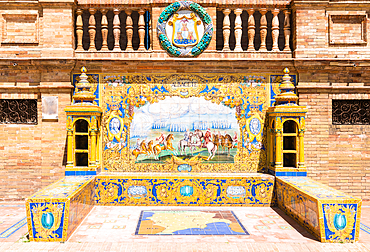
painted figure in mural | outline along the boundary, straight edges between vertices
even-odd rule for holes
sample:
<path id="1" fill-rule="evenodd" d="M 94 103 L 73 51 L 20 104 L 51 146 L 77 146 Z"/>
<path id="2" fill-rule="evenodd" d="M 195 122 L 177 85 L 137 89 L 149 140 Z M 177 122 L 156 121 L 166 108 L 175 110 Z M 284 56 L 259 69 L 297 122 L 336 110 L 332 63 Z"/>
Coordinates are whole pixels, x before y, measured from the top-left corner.
<path id="1" fill-rule="evenodd" d="M 190 152 L 191 150 L 191 155 L 193 155 L 193 151 L 194 151 L 196 146 L 194 140 L 194 136 L 193 132 L 190 132 L 188 128 L 187 130 L 184 134 L 184 139 L 180 140 L 178 144 L 178 149 L 180 153 L 180 155 L 186 154 L 186 147 L 189 147 Z"/>
<path id="2" fill-rule="evenodd" d="M 189 141 L 190 132 L 189 129 L 187 129 L 184 134 L 184 139 L 185 141 Z"/>
<path id="3" fill-rule="evenodd" d="M 203 147 L 207 147 L 206 146 L 210 141 L 211 142 L 212 133 L 211 132 L 209 128 L 207 128 L 207 130 L 204 136 L 204 145 L 206 145 Z"/>
<path id="4" fill-rule="evenodd" d="M 172 133 L 168 135 L 166 136 L 168 137 L 164 137 L 164 133 L 162 132 L 160 137 L 158 138 L 156 138 L 156 140 L 160 140 L 160 143 L 154 146 L 153 149 L 153 153 L 156 160 L 160 159 L 159 158 L 160 151 L 167 150 L 171 151 L 175 154 L 173 155 L 177 155 L 178 154 L 172 144 L 172 142 L 174 139 L 174 137 Z M 163 136 L 163 141 L 162 139 Z"/>
<path id="5" fill-rule="evenodd" d="M 233 140 L 231 136 L 229 134 L 225 134 L 222 138 L 222 148 L 224 151 L 228 150 L 228 155 L 230 155 L 230 149 L 233 148 L 234 148 Z"/>
<path id="6" fill-rule="evenodd" d="M 111 133 L 115 135 L 119 133 L 120 131 L 120 122 L 118 118 L 114 117 L 110 120 L 109 124 L 109 128 Z"/>
<path id="7" fill-rule="evenodd" d="M 235 131 L 233 139 L 233 143 L 235 148 L 237 147 L 238 143 L 238 136 L 236 131 Z"/>
<path id="8" fill-rule="evenodd" d="M 136 142 L 136 144 L 134 148 L 135 149 L 140 150 L 140 138 L 138 138 Z"/>
<path id="9" fill-rule="evenodd" d="M 137 143 L 139 143 L 139 144 L 139 146 L 133 150 L 132 154 L 137 158 L 140 154 L 144 154 L 149 155 L 148 152 L 148 146 L 146 144 L 145 140 L 141 141 L 140 144 L 139 142 L 140 140 L 138 139 Z"/>
<path id="10" fill-rule="evenodd" d="M 165 139 L 164 132 L 161 132 L 161 135 L 157 138 L 154 140 L 159 141 L 159 144 L 161 147 L 165 145 Z"/>

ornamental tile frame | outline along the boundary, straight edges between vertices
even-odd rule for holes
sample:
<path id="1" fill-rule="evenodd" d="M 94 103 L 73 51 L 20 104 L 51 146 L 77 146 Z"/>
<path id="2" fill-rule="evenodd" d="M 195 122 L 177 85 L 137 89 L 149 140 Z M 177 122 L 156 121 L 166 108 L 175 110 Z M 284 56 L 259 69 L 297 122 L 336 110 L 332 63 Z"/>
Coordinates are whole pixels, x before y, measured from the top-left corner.
<path id="1" fill-rule="evenodd" d="M 102 171 L 113 172 L 177 172 L 187 165 L 194 172 L 254 172 L 266 170 L 267 165 L 263 161 L 266 155 L 265 122 L 267 109 L 271 103 L 270 94 L 276 94 L 278 83 L 268 83 L 272 75 L 252 73 L 240 74 L 130 74 L 111 73 L 107 74 L 99 74 L 99 103 L 103 109 L 102 122 L 102 148 L 101 159 L 103 164 Z M 216 110 L 228 110 L 228 117 L 217 125 L 215 121 L 200 125 L 196 118 L 210 116 L 200 111 L 193 113 L 193 117 L 181 121 L 181 117 L 176 118 L 183 124 L 183 128 L 170 128 L 171 121 L 165 125 L 165 120 L 170 121 L 175 119 L 165 111 L 160 117 L 153 118 L 158 121 L 151 124 L 151 135 L 130 129 L 141 122 L 136 120 L 136 116 L 143 116 L 145 110 L 155 109 L 154 106 L 175 106 L 185 110 L 192 106 L 194 102 L 200 103 L 198 109 L 207 106 Z M 198 125 L 203 135 L 209 127 L 213 133 L 231 136 L 229 151 L 234 158 L 224 162 L 217 158 L 223 146 L 219 145 L 214 157 L 209 160 L 211 153 L 199 153 L 202 155 L 179 155 L 179 144 L 186 130 L 194 134 Z M 161 159 L 158 154 L 141 151 L 135 151 L 141 143 L 136 143 L 136 139 L 147 140 L 140 149 L 151 147 L 150 141 L 160 137 L 162 130 L 169 136 L 172 132 L 174 137 L 169 146 L 172 152 L 168 154 L 167 159 L 161 162 L 155 159 Z M 114 120 L 121 126 L 117 132 L 110 126 Z M 221 125 L 226 119 L 233 120 L 234 125 Z M 251 130 L 252 121 L 258 126 L 256 130 Z M 144 156 L 152 156 L 154 158 L 138 161 Z M 156 117 L 151 113 L 145 113 L 151 117 Z M 186 116 L 191 117 L 189 112 Z M 177 127 L 173 122 L 172 126 Z"/>

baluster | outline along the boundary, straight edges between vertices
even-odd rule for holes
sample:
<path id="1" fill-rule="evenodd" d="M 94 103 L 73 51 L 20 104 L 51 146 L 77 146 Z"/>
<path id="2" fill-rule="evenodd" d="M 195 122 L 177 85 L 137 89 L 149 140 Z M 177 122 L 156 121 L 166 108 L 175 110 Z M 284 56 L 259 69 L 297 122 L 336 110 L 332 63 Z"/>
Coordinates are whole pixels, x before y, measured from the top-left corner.
<path id="1" fill-rule="evenodd" d="M 89 9 L 90 16 L 89 19 L 89 32 L 90 42 L 89 51 L 96 51 L 95 45 L 96 25 L 95 18 L 94 13 L 95 15 L 96 11 L 95 9 Z"/>
<path id="2" fill-rule="evenodd" d="M 145 23 L 144 18 L 145 10 L 141 9 L 140 8 L 139 13 L 138 27 L 139 39 L 140 41 L 138 50 L 143 51 L 145 50 L 144 38 L 145 36 Z"/>
<path id="3" fill-rule="evenodd" d="M 279 31 L 279 22 L 278 15 L 280 11 L 277 9 L 273 9 L 275 10 L 272 10 L 273 17 L 272 22 L 272 36 L 273 44 L 272 51 L 279 51 L 278 43 Z"/>
<path id="4" fill-rule="evenodd" d="M 266 51 L 266 45 L 267 27 L 267 21 L 266 17 L 267 9 L 265 8 L 261 8 L 263 9 L 260 9 L 261 16 L 260 27 L 260 33 L 261 43 L 260 50 L 262 51 Z"/>
<path id="5" fill-rule="evenodd" d="M 107 37 L 108 33 L 108 21 L 106 16 L 107 12 L 107 9 L 103 9 L 101 10 L 102 16 L 101 24 L 102 36 L 102 40 L 103 38 L 102 45 L 102 51 L 108 51 Z"/>
<path id="6" fill-rule="evenodd" d="M 242 30 L 242 23 L 241 16 L 240 16 L 242 13 L 242 9 L 235 9 L 234 12 L 236 16 L 235 21 L 235 41 L 236 39 L 235 51 L 237 51 L 241 52 L 242 50 L 241 44 Z"/>
<path id="7" fill-rule="evenodd" d="M 82 42 L 83 34 L 83 25 L 82 16 L 83 10 L 79 9 L 77 9 L 76 14 L 77 14 L 76 25 L 77 42 L 77 46 L 76 50 L 79 51 L 83 51 L 83 46 Z"/>
<path id="8" fill-rule="evenodd" d="M 223 12 L 224 16 L 223 25 L 223 32 L 224 44 L 223 51 L 229 51 L 230 49 L 229 43 L 230 33 L 230 21 L 229 14 L 231 13 L 230 9 L 224 9 Z"/>
<path id="9" fill-rule="evenodd" d="M 113 22 L 113 27 L 114 41 L 114 51 L 118 51 L 122 50 L 120 48 L 119 42 L 120 38 L 120 23 L 119 16 L 120 10 L 118 9 L 114 9 L 113 11 L 114 15 Z"/>
<path id="10" fill-rule="evenodd" d="M 151 13 L 148 14 L 150 15 L 149 22 L 149 34 L 150 36 L 149 41 L 150 45 L 149 49 L 152 50 L 153 50 L 153 39 L 152 24 Z"/>
<path id="11" fill-rule="evenodd" d="M 248 9 L 247 12 L 249 16 L 248 21 L 248 38 L 249 42 L 247 51 L 253 51 L 255 50 L 254 47 L 255 27 L 255 21 L 253 13 L 254 15 L 255 10 L 251 8 L 252 9 Z"/>
<path id="12" fill-rule="evenodd" d="M 126 50 L 128 51 L 132 51 L 133 49 L 132 45 L 133 27 L 133 22 L 131 16 L 132 11 L 130 10 L 126 10 L 127 17 L 126 22 L 126 28 L 127 42 L 127 46 Z"/>
<path id="13" fill-rule="evenodd" d="M 290 14 L 289 10 L 284 10 L 285 19 L 284 20 L 284 30 L 285 44 L 284 51 L 290 51 L 290 36 L 291 32 L 290 29 Z"/>

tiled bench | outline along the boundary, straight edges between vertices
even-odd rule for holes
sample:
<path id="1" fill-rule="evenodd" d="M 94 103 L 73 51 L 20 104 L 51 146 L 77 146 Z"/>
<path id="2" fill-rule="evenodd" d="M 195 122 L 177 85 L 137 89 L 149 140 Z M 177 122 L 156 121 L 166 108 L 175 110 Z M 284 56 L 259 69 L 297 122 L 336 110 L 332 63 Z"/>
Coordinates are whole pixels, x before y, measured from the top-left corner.
<path id="1" fill-rule="evenodd" d="M 93 207 L 94 189 L 94 176 L 68 176 L 50 185 L 26 199 L 27 216 L 28 228 L 31 241 L 58 241 L 62 242 L 66 241 L 71 234 Z"/>
<path id="2" fill-rule="evenodd" d="M 276 190 L 278 206 L 312 233 L 322 242 L 353 242 L 358 241 L 360 226 L 361 199 L 353 197 L 306 177 L 276 177 Z"/>
<path id="3" fill-rule="evenodd" d="M 95 203 L 99 205 L 155 205 L 159 206 L 163 205 L 182 206 L 190 205 L 209 206 L 271 206 L 272 194 L 274 186 L 274 176 L 266 174 L 254 173 L 118 173 L 112 174 L 106 173 L 102 173 L 96 176 L 95 187 L 96 198 Z"/>

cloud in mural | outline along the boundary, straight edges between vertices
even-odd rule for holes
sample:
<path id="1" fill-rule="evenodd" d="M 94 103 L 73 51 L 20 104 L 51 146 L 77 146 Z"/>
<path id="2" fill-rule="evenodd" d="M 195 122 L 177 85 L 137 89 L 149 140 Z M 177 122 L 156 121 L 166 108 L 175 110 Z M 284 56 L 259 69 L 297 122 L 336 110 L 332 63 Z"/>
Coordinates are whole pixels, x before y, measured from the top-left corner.
<path id="1" fill-rule="evenodd" d="M 164 129 L 172 131 L 185 131 L 186 129 L 197 128 L 204 130 L 209 127 L 213 127 L 217 129 L 237 128 L 237 121 L 235 115 L 235 110 L 225 106 L 225 105 L 213 103 L 204 99 L 203 97 L 179 98 L 181 97 L 166 97 L 165 99 L 153 104 L 148 104 L 140 108 L 135 108 L 135 114 L 131 126 L 131 137 L 137 137 L 144 138 L 151 129 Z"/>
<path id="2" fill-rule="evenodd" d="M 189 111 L 189 105 L 186 103 L 182 102 L 180 97 L 168 97 L 164 100 L 160 101 L 160 102 L 147 105 L 148 106 L 147 111 L 154 116 L 161 115 L 166 117 L 167 116 L 173 118 L 180 117 L 188 113 Z"/>
<path id="3" fill-rule="evenodd" d="M 139 137 L 143 138 L 146 137 L 146 132 L 147 132 L 151 129 L 152 125 L 154 122 L 153 117 L 149 114 L 138 111 L 138 112 L 135 113 L 134 118 L 131 125 L 131 137 Z"/>
<path id="4" fill-rule="evenodd" d="M 198 98 L 200 99 L 195 102 L 192 102 L 189 104 L 190 108 L 191 111 L 196 114 L 204 114 L 202 115 L 209 114 L 228 114 L 235 113 L 233 109 L 230 108 L 225 106 L 225 105 L 213 103 L 209 101 L 207 101 L 203 98 Z"/>

